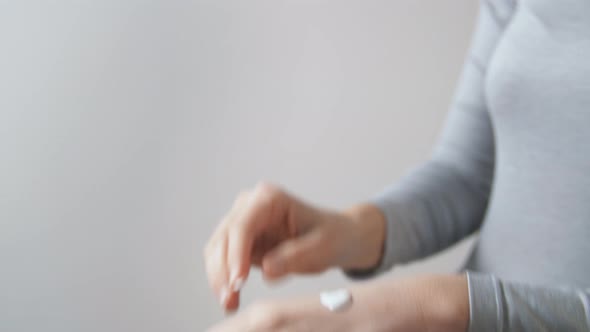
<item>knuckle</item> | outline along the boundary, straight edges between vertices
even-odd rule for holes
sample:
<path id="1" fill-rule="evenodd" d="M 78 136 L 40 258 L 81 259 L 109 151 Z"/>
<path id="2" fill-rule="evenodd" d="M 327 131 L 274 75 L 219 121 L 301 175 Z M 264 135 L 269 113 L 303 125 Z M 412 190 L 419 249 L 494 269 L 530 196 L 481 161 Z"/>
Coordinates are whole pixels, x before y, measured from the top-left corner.
<path id="1" fill-rule="evenodd" d="M 231 219 L 232 216 L 231 211 L 230 211 L 223 216 L 218 225 L 218 233 L 224 227 L 222 226 L 228 224 Z"/>
<path id="2" fill-rule="evenodd" d="M 203 256 L 205 259 L 206 260 L 211 256 L 213 252 L 213 248 L 215 247 L 217 241 L 215 237 L 211 239 L 210 239 L 207 244 L 203 247 L 202 252 Z"/>
<path id="3" fill-rule="evenodd" d="M 317 260 L 313 260 L 315 261 L 310 261 L 306 267 L 305 271 L 308 272 L 312 273 L 316 273 L 323 272 L 327 270 L 326 264 Z"/>
<path id="4" fill-rule="evenodd" d="M 285 249 L 285 254 L 287 257 L 296 258 L 302 257 L 306 252 L 306 248 L 296 245 L 292 245 L 286 248 Z"/>
<path id="5" fill-rule="evenodd" d="M 338 231 L 332 229 L 326 228 L 319 228 L 318 230 L 314 232 L 312 236 L 313 236 L 314 245 L 316 245 L 320 246 L 324 244 L 328 244 L 334 242 L 333 240 L 334 235 L 338 235 Z"/>
<path id="6" fill-rule="evenodd" d="M 246 222 L 243 222 L 232 225 L 230 232 L 231 232 L 230 237 L 243 239 L 248 236 L 252 227 L 250 223 Z"/>
<path id="7" fill-rule="evenodd" d="M 297 272 L 302 273 L 309 273 L 322 271 L 324 265 L 318 259 L 314 258 L 308 258 L 306 259 L 298 258 L 297 261 L 294 261 L 289 265 L 288 270 Z"/>
<path id="8" fill-rule="evenodd" d="M 337 253 L 337 240 L 335 240 L 332 234 L 325 232 L 319 232 L 315 240 L 314 247 L 318 247 L 316 248 L 325 255 L 331 255 Z"/>
<path id="9" fill-rule="evenodd" d="M 253 192 L 252 200 L 252 204 L 258 208 L 271 208 L 277 205 L 282 205 L 282 202 L 285 202 L 287 197 L 283 191 L 277 187 L 266 183 L 261 184 L 257 185 Z"/>
<path id="10" fill-rule="evenodd" d="M 260 181 L 256 186 L 254 190 L 254 192 L 257 198 L 259 198 L 270 199 L 279 195 L 281 191 L 278 187 L 270 183 L 265 181 Z"/>
<path id="11" fill-rule="evenodd" d="M 234 200 L 233 207 L 239 206 L 249 198 L 250 194 L 250 192 L 245 190 L 239 193 Z"/>
<path id="12" fill-rule="evenodd" d="M 227 222 L 226 227 L 226 235 L 230 238 L 237 236 L 235 235 L 241 236 L 250 230 L 251 224 L 255 221 L 247 217 L 248 213 L 247 211 L 243 211 Z"/>

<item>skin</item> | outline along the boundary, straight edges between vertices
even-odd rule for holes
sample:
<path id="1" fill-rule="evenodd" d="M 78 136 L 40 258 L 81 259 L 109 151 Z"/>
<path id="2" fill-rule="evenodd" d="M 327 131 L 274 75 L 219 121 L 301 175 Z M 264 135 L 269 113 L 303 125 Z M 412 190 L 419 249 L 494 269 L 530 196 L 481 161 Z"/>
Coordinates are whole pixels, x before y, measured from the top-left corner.
<path id="1" fill-rule="evenodd" d="M 276 280 L 291 274 L 314 274 L 333 268 L 348 270 L 363 270 L 376 266 L 381 259 L 386 227 L 385 219 L 379 209 L 369 204 L 362 204 L 341 212 L 320 209 L 299 199 L 282 189 L 265 183 L 238 195 L 230 211 L 221 221 L 204 250 L 204 255 L 209 283 L 225 311 L 235 311 L 239 306 L 240 290 L 247 278 L 251 267 L 260 268 L 265 279 Z M 469 308 L 467 281 L 464 275 L 434 275 L 397 280 L 386 279 L 358 284 L 350 288 L 355 303 L 344 312 L 333 313 L 322 307 L 317 294 L 290 299 L 267 301 L 255 303 L 239 313 L 215 326 L 210 331 L 222 332 L 243 331 L 467 331 Z"/>

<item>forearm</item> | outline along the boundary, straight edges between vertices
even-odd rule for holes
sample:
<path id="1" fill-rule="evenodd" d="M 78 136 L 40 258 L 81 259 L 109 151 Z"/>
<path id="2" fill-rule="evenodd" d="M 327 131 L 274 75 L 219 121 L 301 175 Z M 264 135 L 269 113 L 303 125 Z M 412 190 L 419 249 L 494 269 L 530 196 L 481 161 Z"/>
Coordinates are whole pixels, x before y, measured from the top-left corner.
<path id="1" fill-rule="evenodd" d="M 469 304 L 467 280 L 465 275 L 430 275 L 397 280 L 385 279 L 363 284 L 357 289 L 353 290 L 356 305 L 353 314 L 360 325 L 358 331 L 415 331 L 462 332 L 467 330 L 469 319 Z"/>
<path id="2" fill-rule="evenodd" d="M 590 331 L 590 290 L 585 290 L 562 287 L 544 287 L 503 281 L 490 275 L 479 274 L 469 272 L 469 283 L 471 314 L 470 331 L 476 332 L 499 331 Z"/>

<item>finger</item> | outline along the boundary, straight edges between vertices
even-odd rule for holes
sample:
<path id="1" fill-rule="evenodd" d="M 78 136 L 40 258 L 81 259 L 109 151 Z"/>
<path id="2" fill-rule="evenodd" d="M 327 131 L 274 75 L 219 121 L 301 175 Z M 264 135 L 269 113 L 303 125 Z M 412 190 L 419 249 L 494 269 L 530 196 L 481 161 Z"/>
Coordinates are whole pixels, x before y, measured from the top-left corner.
<path id="1" fill-rule="evenodd" d="M 227 285 L 228 283 L 228 274 L 226 262 L 227 242 L 227 237 L 226 233 L 222 233 L 215 239 L 211 243 L 208 247 L 205 254 L 205 262 L 207 275 L 209 283 L 214 291 L 221 305 L 225 308 L 228 302 L 230 293 Z"/>
<path id="2" fill-rule="evenodd" d="M 226 301 L 225 304 L 224 310 L 228 313 L 232 313 L 238 309 L 240 302 L 240 298 L 239 293 L 233 292 L 228 288 L 228 296 Z"/>
<path id="3" fill-rule="evenodd" d="M 217 226 L 214 232 L 204 250 L 204 257 L 206 269 L 208 272 L 208 278 L 210 286 L 218 296 L 221 302 L 224 302 L 226 295 L 225 294 L 229 292 L 229 288 L 221 294 L 228 282 L 227 269 L 227 240 L 228 226 L 231 222 L 231 221 L 238 212 L 238 207 L 236 203 L 234 205 L 228 214 L 224 216 Z M 245 195 L 240 194 L 238 198 L 239 199 Z"/>
<path id="4" fill-rule="evenodd" d="M 236 222 L 237 218 L 239 221 L 239 216 L 243 215 L 248 208 L 248 203 L 251 199 L 251 195 L 250 192 L 245 191 L 240 193 L 235 201 L 229 216 L 222 222 L 225 226 L 227 239 L 225 262 L 227 262 L 225 266 L 227 279 L 225 286 L 227 290 L 227 297 L 223 304 L 226 311 L 232 312 L 238 309 L 240 301 L 239 292 L 247 277 L 248 269 L 245 274 L 240 272 L 239 274 L 237 270 L 231 270 L 229 260 L 233 255 L 229 254 L 231 246 L 232 247 L 236 245 L 231 243 L 242 241 L 241 237 L 236 238 L 236 228 L 239 228 L 240 223 Z M 248 256 L 245 260 L 249 260 Z M 247 266 L 249 268 L 249 262 Z"/>
<path id="5" fill-rule="evenodd" d="M 229 270 L 229 285 L 232 292 L 239 292 L 247 279 L 252 261 L 252 248 L 255 235 L 249 227 L 244 223 L 238 223 L 230 228 L 228 234 L 228 251 L 227 262 Z"/>
<path id="6" fill-rule="evenodd" d="M 228 298 L 225 304 L 225 310 L 231 312 L 235 311 L 239 306 L 240 298 L 240 294 L 239 292 L 245 281 L 247 277 L 238 277 L 235 271 L 233 272 L 228 268 L 232 265 L 226 263 L 226 266 L 228 278 L 227 280 Z M 236 241 L 234 233 L 236 232 L 231 230 L 236 227 L 230 227 L 228 231 L 227 251 L 226 260 L 228 263 L 229 255 L 229 249 L 234 241 Z"/>
<path id="7" fill-rule="evenodd" d="M 322 242 L 322 235 L 318 232 L 314 232 L 292 240 L 283 243 L 263 257 L 262 268 L 265 278 L 272 280 L 283 277 L 290 273 L 309 273 L 320 272 L 325 269 L 325 256 L 329 254 L 328 249 Z"/>
<path id="8" fill-rule="evenodd" d="M 235 217 L 237 215 L 242 212 L 243 206 L 244 206 L 243 202 L 245 202 L 248 196 L 248 192 L 244 191 L 239 194 L 235 200 L 231 208 L 227 214 L 222 217 L 221 221 L 217 225 L 211 236 L 207 247 L 209 247 L 214 241 L 219 239 L 223 234 L 227 232 L 228 226 L 232 221 Z"/>
<path id="9" fill-rule="evenodd" d="M 229 224 L 236 212 L 234 208 L 233 208 L 225 215 L 224 215 L 220 222 L 216 225 L 215 229 L 212 234 L 207 245 L 208 246 L 209 246 L 216 240 L 218 240 L 227 229 L 227 225 Z"/>
<path id="10" fill-rule="evenodd" d="M 260 186 L 242 202 L 241 213 L 237 214 L 229 226 L 228 243 L 228 252 L 227 261 L 230 274 L 230 289 L 234 292 L 239 292 L 248 276 L 250 268 L 252 264 L 252 248 L 254 242 L 265 226 L 277 219 L 281 218 L 281 207 L 278 201 L 279 195 L 278 191 L 267 185 Z"/>

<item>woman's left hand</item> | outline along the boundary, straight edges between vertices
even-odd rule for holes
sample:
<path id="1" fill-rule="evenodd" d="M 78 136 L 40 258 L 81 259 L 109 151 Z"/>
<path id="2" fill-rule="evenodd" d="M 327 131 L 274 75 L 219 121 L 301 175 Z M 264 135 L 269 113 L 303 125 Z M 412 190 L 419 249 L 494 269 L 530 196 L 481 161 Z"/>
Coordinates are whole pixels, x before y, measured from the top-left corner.
<path id="1" fill-rule="evenodd" d="M 458 331 L 462 332 L 467 330 L 469 315 L 469 303 L 466 277 L 462 275 L 449 275 L 447 276 L 428 276 L 394 280 L 386 279 L 358 284 L 349 289 L 353 298 L 353 304 L 341 312 L 331 312 L 320 304 L 319 295 L 305 296 L 298 298 L 258 302 L 250 306 L 243 311 L 211 328 L 209 332 L 224 332 L 309 331 L 402 331 L 406 332 L 419 331 Z"/>

